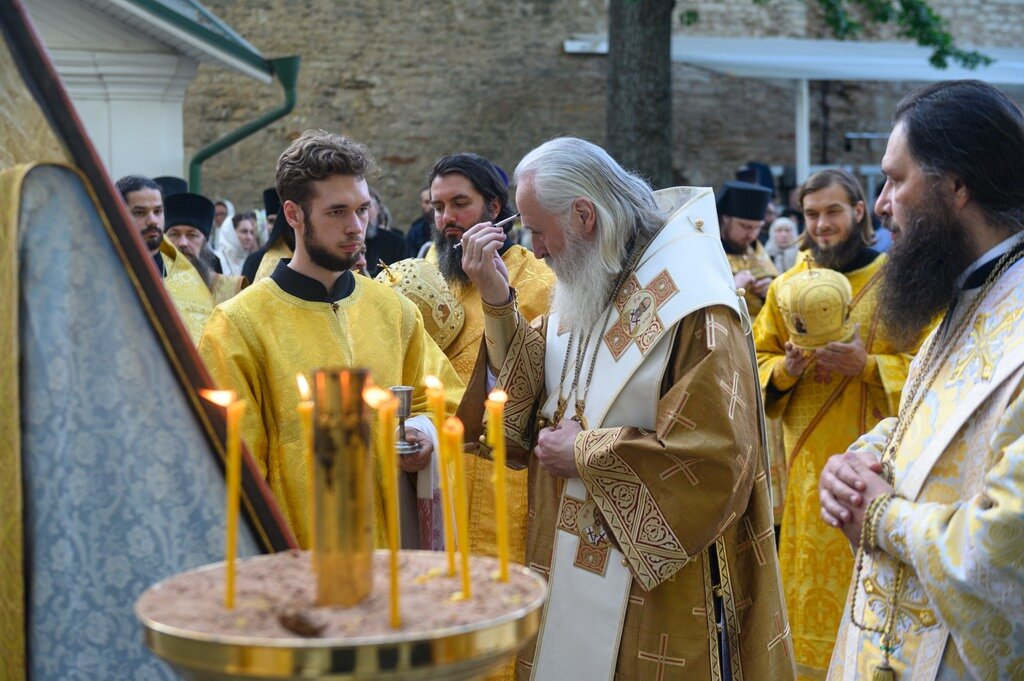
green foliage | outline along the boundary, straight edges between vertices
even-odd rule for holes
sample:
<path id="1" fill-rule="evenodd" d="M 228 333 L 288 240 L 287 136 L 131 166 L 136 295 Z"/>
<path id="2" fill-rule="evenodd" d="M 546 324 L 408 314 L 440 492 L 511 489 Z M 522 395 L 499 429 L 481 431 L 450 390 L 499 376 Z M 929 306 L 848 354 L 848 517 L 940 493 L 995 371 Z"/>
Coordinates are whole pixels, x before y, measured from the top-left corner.
<path id="1" fill-rule="evenodd" d="M 868 23 L 882 24 L 895 23 L 899 28 L 899 35 L 916 41 L 919 45 L 934 49 L 928 61 L 937 68 L 947 68 L 950 60 L 969 69 L 992 63 L 992 59 L 976 51 L 959 49 L 955 44 L 945 21 L 931 9 L 926 0 L 813 0 L 821 6 L 826 24 L 830 27 L 835 37 L 841 40 L 854 39 L 864 31 L 864 23 L 851 14 L 851 8 L 860 8 L 856 15 L 865 15 Z M 698 11 L 690 9 L 680 14 L 682 23 L 687 26 L 695 24 L 699 19 Z M 755 4 L 764 5 L 771 0 L 752 0 Z"/>

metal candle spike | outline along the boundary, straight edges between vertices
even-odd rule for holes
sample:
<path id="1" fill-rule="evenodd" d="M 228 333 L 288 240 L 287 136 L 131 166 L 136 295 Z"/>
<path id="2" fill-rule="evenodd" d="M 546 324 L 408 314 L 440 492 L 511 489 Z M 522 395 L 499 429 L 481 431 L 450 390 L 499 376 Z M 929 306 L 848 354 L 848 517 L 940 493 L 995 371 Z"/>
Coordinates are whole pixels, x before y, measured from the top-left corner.
<path id="1" fill-rule="evenodd" d="M 406 429 L 405 422 L 411 415 L 411 396 L 414 389 L 410 386 L 393 386 L 389 389 L 398 400 L 398 405 L 397 414 L 399 426 L 399 435 L 396 447 L 398 454 L 404 456 L 416 454 L 419 450 L 418 446 L 406 441 Z"/>

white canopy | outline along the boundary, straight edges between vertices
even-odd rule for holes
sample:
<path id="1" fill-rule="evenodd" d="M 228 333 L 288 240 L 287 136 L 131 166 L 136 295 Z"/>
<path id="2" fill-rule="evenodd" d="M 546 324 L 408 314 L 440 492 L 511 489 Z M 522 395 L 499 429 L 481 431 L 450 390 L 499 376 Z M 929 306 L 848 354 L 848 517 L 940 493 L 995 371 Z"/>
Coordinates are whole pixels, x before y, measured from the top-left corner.
<path id="1" fill-rule="evenodd" d="M 672 61 L 689 64 L 736 77 L 794 81 L 796 106 L 795 122 L 797 180 L 802 181 L 808 175 L 810 148 L 808 80 L 909 81 L 929 82 L 950 79 L 973 78 L 996 84 L 1024 85 L 1024 49 L 985 47 L 972 48 L 995 60 L 993 64 L 972 70 L 952 65 L 940 70 L 928 62 L 933 50 L 908 43 L 821 40 L 786 38 L 727 38 L 681 35 L 672 37 Z M 575 35 L 564 41 L 564 52 L 572 54 L 606 55 L 608 51 L 607 36 L 596 34 Z"/>

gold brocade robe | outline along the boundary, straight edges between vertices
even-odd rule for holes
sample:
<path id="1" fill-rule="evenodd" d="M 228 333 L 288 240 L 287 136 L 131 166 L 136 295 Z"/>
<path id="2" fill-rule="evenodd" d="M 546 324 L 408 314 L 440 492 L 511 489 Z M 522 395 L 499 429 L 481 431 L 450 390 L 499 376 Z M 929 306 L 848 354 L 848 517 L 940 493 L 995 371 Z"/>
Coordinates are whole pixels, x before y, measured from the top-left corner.
<path id="1" fill-rule="evenodd" d="M 897 353 L 877 318 L 877 295 L 886 256 L 880 255 L 868 265 L 845 274 L 852 287 L 851 321 L 857 324 L 868 355 L 863 373 L 851 378 L 823 370 L 813 360 L 800 378 L 789 377 L 783 368 L 785 343 L 790 339 L 776 297 L 781 284 L 810 267 L 804 259 L 772 283 L 764 307 L 754 323 L 754 338 L 767 415 L 781 418 L 785 446 L 786 490 L 779 551 L 783 582 L 792 629 L 799 673 L 805 679 L 821 678 L 827 668 L 843 608 L 843 597 L 848 587 L 853 560 L 843 535 L 822 522 L 817 487 L 821 471 L 830 455 L 843 452 L 856 438 L 881 420 L 895 414 L 912 355 Z"/>
<path id="2" fill-rule="evenodd" d="M 160 243 L 160 253 L 163 259 L 165 269 L 164 284 L 167 291 L 186 327 L 193 342 L 198 344 L 206 322 L 212 312 L 215 305 L 213 297 L 198 271 L 165 237 Z"/>
<path id="3" fill-rule="evenodd" d="M 860 581 L 851 585 L 828 676 L 829 681 L 868 680 L 881 659 L 878 634 L 864 631 L 850 622 L 851 599 L 856 588 L 854 607 L 858 623 L 880 628 L 898 564 L 906 565 L 907 581 L 899 601 L 896 629 L 897 646 L 891 662 L 899 681 L 1024 679 L 1024 385 L 1024 262 L 1019 262 L 1004 274 L 971 319 L 962 320 L 980 290 L 967 291 L 952 313 L 951 330 L 966 322 L 966 332 L 957 340 L 940 327 L 929 341 L 951 350 L 897 447 L 894 465 L 894 487 L 898 496 L 886 508 L 878 528 L 878 549 L 866 556 Z M 880 457 L 896 422 L 886 418 L 853 447 Z M 911 367 L 908 382 L 912 385 L 929 351 L 923 349 Z"/>
<path id="4" fill-rule="evenodd" d="M 279 238 L 274 244 L 270 246 L 264 254 L 253 280 L 254 283 L 272 274 L 277 265 L 280 260 L 293 257 L 293 253 L 292 249 L 288 247 L 283 238 Z"/>
<path id="5" fill-rule="evenodd" d="M 239 293 L 246 285 L 246 281 L 243 276 L 231 275 L 225 275 L 214 273 L 211 287 L 211 291 L 214 301 L 214 306 L 224 302 Z"/>
<path id="6" fill-rule="evenodd" d="M 198 349 L 218 388 L 232 389 L 248 402 L 241 434 L 302 547 L 309 546 L 309 482 L 303 452 L 302 428 L 297 413 L 299 398 L 295 375 L 321 367 L 368 367 L 375 385 L 413 385 L 412 414 L 428 414 L 422 379 L 433 373 L 445 383 L 449 410 L 455 409 L 464 386 L 441 351 L 425 331 L 419 311 L 411 302 L 382 284 L 357 275 L 353 293 L 335 303 L 313 302 L 288 294 L 270 277 L 265 277 L 214 310 Z M 375 535 L 378 547 L 385 546 L 380 462 L 376 460 Z"/>
<path id="7" fill-rule="evenodd" d="M 631 526 L 607 529 L 626 556 L 633 578 L 622 627 L 615 676 L 616 681 L 721 678 L 713 601 L 709 547 L 714 545 L 722 578 L 722 597 L 730 646 L 733 679 L 785 681 L 794 677 L 788 622 L 779 584 L 767 481 L 762 463 L 755 390 L 747 339 L 735 314 L 727 308 L 709 307 L 689 314 L 675 328 L 669 363 L 658 387 L 657 426 L 653 432 L 631 427 L 597 428 L 583 431 L 575 440 L 575 460 L 589 495 L 599 500 L 617 496 L 615 480 L 595 473 L 602 469 L 590 465 L 613 456 L 637 478 L 634 482 L 644 490 Z M 530 452 L 535 435 L 527 425 L 533 422 L 526 411 L 506 414 L 506 436 L 519 447 L 518 457 L 527 459 L 530 481 L 530 510 L 527 561 L 530 568 L 546 575 L 550 570 L 563 481 L 542 469 Z M 543 393 L 546 316 L 529 326 L 517 315 L 517 329 L 497 382 L 502 385 L 534 385 Z M 661 544 L 679 544 L 686 553 L 676 571 L 649 569 L 669 560 Z M 536 643 L 529 644 L 518 657 L 518 679 L 528 679 Z M 473 402 L 483 390 L 483 373 L 478 368 L 463 405 Z M 730 418 L 730 394 L 745 406 L 743 418 Z M 722 393 L 723 375 L 737 381 L 732 392 Z M 641 538 L 662 535 L 665 541 L 649 543 Z M 545 398 L 537 393 L 534 408 Z"/>
<path id="8" fill-rule="evenodd" d="M 734 254 L 726 251 L 731 270 L 735 274 L 748 269 L 757 280 L 766 277 L 775 277 L 779 274 L 773 263 L 760 242 L 756 241 L 744 254 Z M 751 290 L 747 290 L 744 297 L 751 319 L 756 317 L 764 304 L 764 300 L 758 296 Z"/>
<path id="9" fill-rule="evenodd" d="M 490 461 L 476 456 L 465 456 L 467 498 L 472 512 L 469 527 L 471 553 L 497 557 L 496 526 L 492 477 L 493 465 Z M 547 265 L 522 246 L 514 245 L 501 255 L 509 274 L 510 285 L 515 288 L 519 308 L 525 319 L 531 320 L 548 312 L 551 289 L 556 278 Z M 476 287 L 470 284 L 462 287 L 454 286 L 453 291 L 464 307 L 465 321 L 461 332 L 445 351 L 464 383 L 468 383 L 479 353 L 483 336 L 483 315 L 481 297 Z M 509 470 L 506 474 L 506 487 L 509 523 L 509 548 L 511 560 L 522 563 L 525 559 L 526 539 L 526 516 L 528 504 L 526 471 Z"/>

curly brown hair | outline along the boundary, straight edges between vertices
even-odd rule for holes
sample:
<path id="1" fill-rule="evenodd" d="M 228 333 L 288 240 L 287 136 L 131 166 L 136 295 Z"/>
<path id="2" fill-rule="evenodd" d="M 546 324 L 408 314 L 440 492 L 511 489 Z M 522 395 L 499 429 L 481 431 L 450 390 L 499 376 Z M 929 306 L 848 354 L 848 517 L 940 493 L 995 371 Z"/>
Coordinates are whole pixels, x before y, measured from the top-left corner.
<path id="1" fill-rule="evenodd" d="M 292 142 L 279 158 L 276 167 L 276 187 L 282 202 L 291 200 L 307 211 L 314 192 L 313 183 L 335 175 L 352 175 L 366 178 L 375 175 L 378 170 L 376 163 L 366 146 L 347 137 L 322 130 L 307 130 Z"/>

